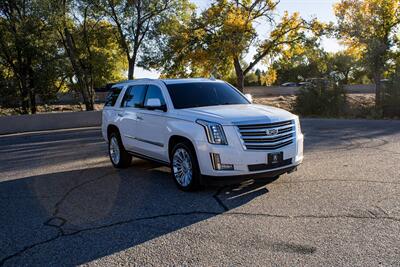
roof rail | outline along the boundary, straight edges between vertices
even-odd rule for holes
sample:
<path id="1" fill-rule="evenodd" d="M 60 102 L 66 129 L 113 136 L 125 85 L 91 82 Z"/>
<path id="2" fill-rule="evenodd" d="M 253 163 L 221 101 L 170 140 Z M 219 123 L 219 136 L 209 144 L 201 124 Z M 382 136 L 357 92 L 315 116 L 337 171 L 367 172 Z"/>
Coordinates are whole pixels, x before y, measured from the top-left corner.
<path id="1" fill-rule="evenodd" d="M 145 80 L 154 80 L 156 79 L 148 78 L 140 78 L 138 79 L 124 80 L 114 83 L 116 84 L 120 84 L 132 82 L 136 81 Z"/>

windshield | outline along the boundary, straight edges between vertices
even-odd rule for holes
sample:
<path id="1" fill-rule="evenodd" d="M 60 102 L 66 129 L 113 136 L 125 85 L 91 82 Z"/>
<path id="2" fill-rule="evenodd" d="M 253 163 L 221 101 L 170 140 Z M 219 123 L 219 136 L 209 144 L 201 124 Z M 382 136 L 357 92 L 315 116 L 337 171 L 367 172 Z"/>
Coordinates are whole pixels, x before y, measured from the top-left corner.
<path id="1" fill-rule="evenodd" d="M 219 82 L 191 82 L 189 83 L 185 83 L 171 84 L 167 85 L 168 90 L 173 103 L 175 109 L 180 109 L 198 107 L 222 105 L 245 104 L 249 104 L 249 101 L 235 89 L 229 85 L 225 83 Z"/>

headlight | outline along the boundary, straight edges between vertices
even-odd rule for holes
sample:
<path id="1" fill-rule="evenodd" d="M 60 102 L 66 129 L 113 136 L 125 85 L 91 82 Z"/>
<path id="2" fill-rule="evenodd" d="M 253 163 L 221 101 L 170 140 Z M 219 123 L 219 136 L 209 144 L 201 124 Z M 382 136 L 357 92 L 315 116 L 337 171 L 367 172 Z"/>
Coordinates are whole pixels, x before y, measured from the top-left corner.
<path id="1" fill-rule="evenodd" d="M 301 128 L 300 121 L 298 116 L 296 116 L 295 121 L 296 131 L 297 133 L 301 133 Z"/>
<path id="2" fill-rule="evenodd" d="M 226 145 L 228 144 L 226 138 L 222 125 L 215 123 L 202 120 L 196 120 L 196 122 L 204 127 L 209 143 L 213 144 Z"/>

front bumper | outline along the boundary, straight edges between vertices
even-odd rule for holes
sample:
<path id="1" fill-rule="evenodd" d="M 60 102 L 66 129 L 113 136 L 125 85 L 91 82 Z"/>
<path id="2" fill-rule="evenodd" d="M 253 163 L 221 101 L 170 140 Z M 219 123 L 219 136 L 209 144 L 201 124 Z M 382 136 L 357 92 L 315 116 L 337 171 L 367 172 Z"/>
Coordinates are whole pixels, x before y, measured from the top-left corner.
<path id="1" fill-rule="evenodd" d="M 237 142 L 231 140 L 235 140 L 235 138 L 230 138 L 231 142 L 227 145 L 212 145 L 205 141 L 196 142 L 195 147 L 201 174 L 206 177 L 232 177 L 236 176 L 249 177 L 259 174 L 273 177 L 287 172 L 297 167 L 303 160 L 303 142 L 304 138 L 302 134 L 297 134 L 294 142 L 287 146 L 271 151 L 246 150 L 240 142 L 240 140 L 236 137 Z M 289 164 L 275 168 L 268 168 L 267 161 L 268 154 L 275 152 L 283 152 L 283 160 Z M 222 164 L 234 164 L 234 170 L 224 170 L 222 171 L 214 170 L 210 157 L 210 153 L 214 153 L 219 154 Z M 258 166 L 261 168 L 253 168 L 250 166 Z M 266 168 L 262 168 L 264 164 Z M 227 134 L 230 134 L 228 130 Z"/>

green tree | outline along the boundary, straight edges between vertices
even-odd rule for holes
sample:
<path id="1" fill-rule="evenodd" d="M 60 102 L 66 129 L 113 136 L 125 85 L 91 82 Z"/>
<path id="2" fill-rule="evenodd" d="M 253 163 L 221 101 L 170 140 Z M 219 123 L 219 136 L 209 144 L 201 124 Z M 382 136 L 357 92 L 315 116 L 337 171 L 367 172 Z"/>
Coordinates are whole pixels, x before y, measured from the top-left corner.
<path id="1" fill-rule="evenodd" d="M 333 73 L 325 79 L 314 80 L 313 82 L 306 86 L 301 88 L 294 104 L 294 109 L 296 113 L 306 116 L 317 116 L 336 117 L 345 114 L 346 98 L 346 93 L 343 87 L 340 75 Z"/>
<path id="2" fill-rule="evenodd" d="M 387 66 L 391 49 L 394 47 L 396 38 L 395 37 L 398 32 L 398 27 L 400 24 L 400 4 L 399 0 L 341 0 L 334 8 L 338 23 L 337 28 L 339 38 L 343 40 L 345 44 L 355 49 L 359 49 L 362 54 L 364 60 L 370 74 L 373 79 L 376 86 L 376 104 L 377 108 L 381 108 L 381 100 L 382 96 L 381 85 L 381 80 Z"/>
<path id="3" fill-rule="evenodd" d="M 18 88 L 17 81 L 13 76 L 13 75 L 12 71 L 8 68 L 7 68 L 5 63 L 0 59 L 0 106 L 3 107 L 12 108 L 16 108 L 20 107 L 20 100 L 18 96 L 18 91 L 15 90 L 15 88 Z"/>
<path id="4" fill-rule="evenodd" d="M 262 74 L 261 70 L 257 68 L 255 72 L 255 74 L 257 77 L 257 81 L 258 85 L 261 85 L 261 78 Z"/>
<path id="5" fill-rule="evenodd" d="M 167 18 L 173 16 L 189 4 L 188 0 L 137 0 L 133 1 L 129 0 L 94 0 L 91 2 L 96 3 L 96 7 L 114 24 L 117 29 L 117 39 L 125 55 L 128 65 L 128 79 L 133 79 L 136 65 L 143 54 L 142 52 L 144 44 L 151 42 L 155 31 L 159 24 L 163 22 Z"/>
<path id="6" fill-rule="evenodd" d="M 246 85 L 252 85 L 250 86 L 258 85 L 258 77 L 255 72 L 250 72 L 246 75 L 244 83 Z"/>
<path id="7" fill-rule="evenodd" d="M 393 71 L 389 75 L 389 80 L 385 84 L 385 93 L 383 99 L 383 115 L 386 117 L 400 117 L 400 52 L 399 50 L 394 53 L 394 67 Z"/>
<path id="8" fill-rule="evenodd" d="M 343 76 L 342 84 L 348 84 L 356 79 L 356 75 L 358 75 L 362 71 L 360 65 L 360 61 L 357 56 L 347 49 L 348 50 L 341 51 L 334 53 L 330 53 L 327 58 L 328 66 L 328 73 L 336 72 Z"/>
<path id="9" fill-rule="evenodd" d="M 273 60 L 272 68 L 276 70 L 277 78 L 275 84 L 281 84 L 287 82 L 301 82 L 306 80 L 309 78 L 320 78 L 326 76 L 328 68 L 327 62 L 328 57 L 326 52 L 321 47 L 316 36 L 306 38 L 301 41 L 289 46 L 280 53 L 279 57 Z"/>
<path id="10" fill-rule="evenodd" d="M 57 28 L 60 40 L 70 64 L 71 74 L 70 79 L 70 85 L 81 94 L 87 110 L 94 110 L 95 95 L 94 88 L 101 86 L 109 82 L 117 81 L 122 79 L 126 61 L 123 52 L 120 48 L 119 44 L 115 37 L 118 33 L 118 29 L 102 17 L 97 8 L 91 1 L 81 0 L 70 1 L 62 0 L 62 5 L 56 5 L 51 13 L 53 25 Z"/>
<path id="11" fill-rule="evenodd" d="M 54 89 L 54 83 L 59 80 L 58 68 L 61 57 L 58 48 L 55 34 L 51 27 L 45 23 L 45 13 L 41 10 L 46 1 L 42 0 L 23 1 L 21 0 L 16 1 L 6 0 L 0 2 L 0 63 L 7 73 L 7 85 L 13 84 L 18 90 L 14 95 L 20 98 L 21 113 L 36 113 L 36 96 L 46 94 Z M 10 91 L 8 85 L 0 90 L 8 90 L 8 96 Z"/>

